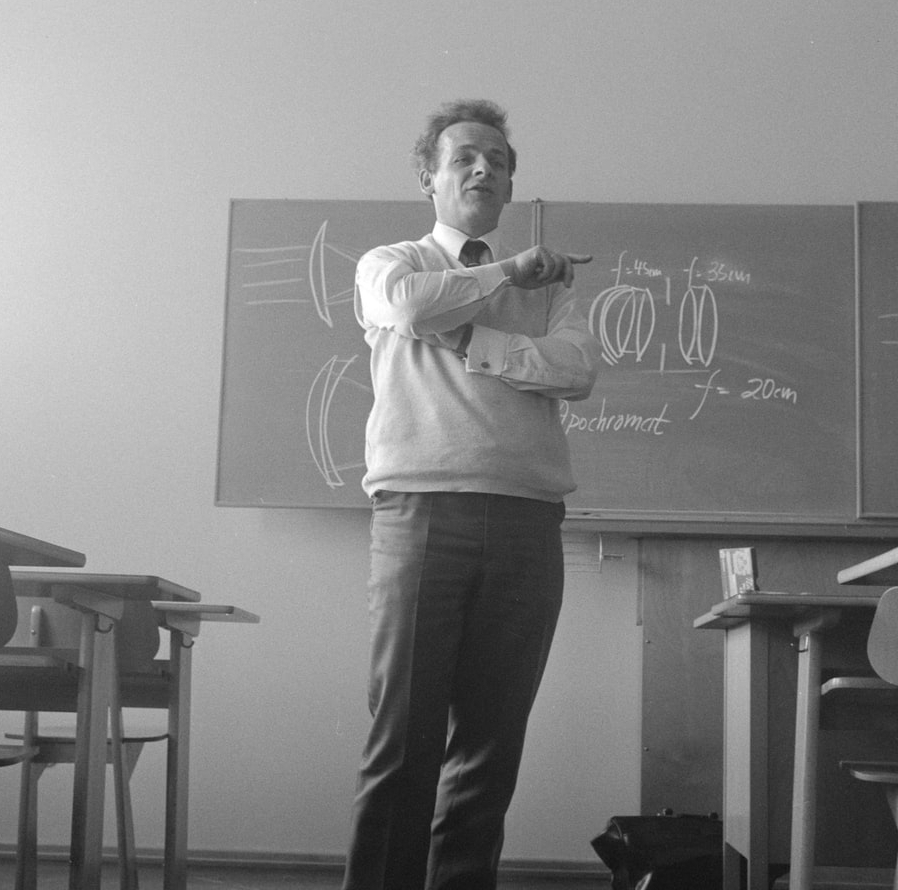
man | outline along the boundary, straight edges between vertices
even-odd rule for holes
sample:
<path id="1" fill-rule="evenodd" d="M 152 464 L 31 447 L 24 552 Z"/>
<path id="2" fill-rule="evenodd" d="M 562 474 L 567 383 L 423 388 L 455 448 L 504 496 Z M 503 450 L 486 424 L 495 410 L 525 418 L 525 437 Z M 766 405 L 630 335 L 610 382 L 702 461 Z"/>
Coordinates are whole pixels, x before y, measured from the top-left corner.
<path id="1" fill-rule="evenodd" d="M 505 814 L 515 786 L 529 712 L 543 672 L 561 604 L 563 571 L 560 525 L 564 515 L 563 497 L 574 488 L 557 400 L 587 398 L 596 377 L 598 347 L 570 290 L 575 265 L 592 259 L 538 247 L 507 257 L 496 232 L 503 208 L 511 199 L 516 156 L 507 139 L 506 114 L 491 102 L 475 101 L 450 104 L 431 117 L 415 148 L 420 188 L 433 202 L 437 225 L 424 239 L 376 248 L 361 258 L 357 270 L 355 310 L 369 344 L 375 401 L 367 426 L 365 490 L 373 500 L 369 597 L 372 648 L 368 698 L 373 720 L 358 778 L 344 890 L 490 890 L 495 887 Z M 473 258 L 458 259 L 468 239 L 478 239 Z"/>

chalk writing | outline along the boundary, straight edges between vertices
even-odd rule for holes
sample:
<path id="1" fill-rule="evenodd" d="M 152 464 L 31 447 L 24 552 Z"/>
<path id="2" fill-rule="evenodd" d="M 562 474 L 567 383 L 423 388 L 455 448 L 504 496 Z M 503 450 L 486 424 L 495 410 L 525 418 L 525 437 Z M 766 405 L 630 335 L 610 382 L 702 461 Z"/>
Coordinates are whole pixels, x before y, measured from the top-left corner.
<path id="1" fill-rule="evenodd" d="M 678 302 L 672 298 L 672 278 L 645 259 L 628 260 L 628 251 L 621 251 L 613 270 L 615 282 L 592 299 L 588 318 L 590 329 L 602 344 L 602 357 L 608 365 L 622 367 L 625 362 L 638 366 L 656 359 L 655 372 L 662 376 L 694 374 L 707 370 L 707 377 L 690 385 L 699 398 L 688 417 L 689 421 L 697 420 L 711 397 L 724 398 L 733 395 L 731 388 L 718 378 L 721 369 L 714 366 L 720 339 L 720 314 L 717 297 L 709 282 L 750 286 L 751 272 L 714 259 L 702 267 L 695 255 L 682 270 L 686 277 L 682 294 Z M 577 415 L 566 403 L 562 409 L 562 421 L 566 434 L 574 432 L 646 432 L 661 436 L 667 424 L 676 422 L 676 417 L 668 417 L 669 402 L 656 414 L 608 413 L 604 398 L 600 413 L 592 417 Z M 747 401 L 798 403 L 798 391 L 770 377 L 749 378 L 738 396 Z M 659 278 L 663 276 L 663 291 L 632 283 L 628 278 Z M 675 334 L 677 362 L 669 362 L 664 330 Z M 661 312 L 672 308 L 676 315 L 663 328 Z"/>
<path id="2" fill-rule="evenodd" d="M 710 263 L 708 269 L 703 273 L 696 273 L 697 277 L 703 277 L 713 283 L 718 282 L 751 284 L 751 273 L 743 270 L 733 268 L 726 263 L 714 261 Z"/>
<path id="3" fill-rule="evenodd" d="M 591 417 L 578 415 L 571 408 L 570 403 L 565 400 L 560 401 L 560 413 L 563 430 L 567 436 L 571 431 L 594 433 L 615 433 L 622 432 L 643 433 L 658 436 L 663 434 L 665 425 L 672 422 L 667 416 L 668 405 L 664 404 L 656 416 L 647 416 L 627 412 L 615 413 L 608 413 L 606 399 L 603 397 L 599 414 Z"/>
<path id="4" fill-rule="evenodd" d="M 749 388 L 741 393 L 741 399 L 768 400 L 781 400 L 796 404 L 798 397 L 797 392 L 790 387 L 778 385 L 777 381 L 771 378 L 751 378 L 748 382 Z"/>
<path id="5" fill-rule="evenodd" d="M 714 384 L 715 378 L 719 372 L 717 368 L 709 377 L 706 383 L 702 384 L 694 384 L 695 388 L 701 392 L 701 396 L 699 405 L 690 416 L 688 420 L 693 420 L 697 418 L 705 404 L 709 395 L 713 392 L 721 396 L 729 395 L 729 390 L 725 387 Z"/>

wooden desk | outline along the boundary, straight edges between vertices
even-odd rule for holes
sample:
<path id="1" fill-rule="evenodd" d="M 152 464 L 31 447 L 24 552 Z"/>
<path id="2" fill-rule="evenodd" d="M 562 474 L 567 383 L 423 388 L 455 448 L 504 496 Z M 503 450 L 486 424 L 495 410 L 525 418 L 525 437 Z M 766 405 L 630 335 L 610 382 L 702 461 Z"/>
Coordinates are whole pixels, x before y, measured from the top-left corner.
<path id="1" fill-rule="evenodd" d="M 866 664 L 865 641 L 879 596 L 866 594 L 824 595 L 769 593 L 742 594 L 719 603 L 693 622 L 696 628 L 725 630 L 724 749 L 724 883 L 726 890 L 740 887 L 740 855 L 747 860 L 747 890 L 769 890 L 772 866 L 789 864 L 798 839 L 793 832 L 810 821 L 813 839 L 821 670 L 824 663 L 854 668 Z M 810 864 L 791 862 L 790 888 L 810 888 Z M 828 629 L 839 625 L 838 646 L 825 647 Z M 804 847 L 814 851 L 812 842 Z"/>
<path id="2" fill-rule="evenodd" d="M 100 887 L 107 755 L 108 724 L 110 704 L 117 698 L 119 679 L 115 658 L 115 627 L 123 614 L 126 601 L 178 601 L 192 603 L 200 599 L 200 593 L 154 576 L 105 574 L 22 569 L 9 572 L 13 588 L 18 597 L 49 597 L 82 613 L 82 646 L 77 694 L 77 720 L 70 863 L 70 889 L 75 890 L 92 890 Z M 30 710 L 27 701 L 16 702 L 12 693 L 5 693 L 0 705 L 7 709 Z M 171 806 L 186 798 L 186 788 L 177 785 L 170 789 Z M 178 676 L 175 682 L 189 684 L 189 675 L 185 680 Z M 178 671 L 179 661 L 174 658 L 174 671 Z M 180 723 L 187 724 L 186 717 L 181 716 Z M 61 702 L 60 709 L 71 710 Z"/>
<path id="3" fill-rule="evenodd" d="M 86 731 L 89 742 L 79 741 L 81 755 L 76 754 L 70 890 L 99 890 L 102 844 L 108 714 L 116 720 L 120 705 L 168 710 L 166 792 L 164 890 L 186 890 L 191 677 L 193 644 L 204 620 L 257 623 L 260 617 L 232 606 L 200 603 L 200 593 L 156 576 L 17 570 L 10 573 L 18 596 L 47 596 L 90 615 L 108 618 L 105 626 L 97 624 L 93 636 L 91 686 L 79 695 L 78 732 Z M 115 657 L 116 622 L 121 621 L 127 601 L 146 603 L 156 623 L 171 634 L 169 658 L 159 662 L 153 678 L 121 676 Z"/>

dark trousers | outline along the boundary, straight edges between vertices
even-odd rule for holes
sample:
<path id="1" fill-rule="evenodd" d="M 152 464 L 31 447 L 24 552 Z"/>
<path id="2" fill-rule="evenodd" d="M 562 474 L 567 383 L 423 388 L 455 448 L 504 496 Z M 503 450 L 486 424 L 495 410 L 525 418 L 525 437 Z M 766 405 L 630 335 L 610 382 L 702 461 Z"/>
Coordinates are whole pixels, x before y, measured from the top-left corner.
<path id="1" fill-rule="evenodd" d="M 382 493 L 376 497 L 372 519 L 369 600 L 371 643 L 369 703 L 373 718 L 358 777 L 344 890 L 493 890 L 504 833 L 504 817 L 514 791 L 529 713 L 544 669 L 562 600 L 563 560 L 560 531 L 564 505 L 513 497 L 466 493 Z"/>

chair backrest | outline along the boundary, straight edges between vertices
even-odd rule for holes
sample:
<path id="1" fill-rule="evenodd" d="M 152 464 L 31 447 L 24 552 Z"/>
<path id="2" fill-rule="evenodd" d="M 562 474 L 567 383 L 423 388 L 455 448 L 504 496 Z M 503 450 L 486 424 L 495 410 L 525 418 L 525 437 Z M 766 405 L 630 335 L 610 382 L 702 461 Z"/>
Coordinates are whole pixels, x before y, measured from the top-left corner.
<path id="1" fill-rule="evenodd" d="M 81 623 L 81 615 L 73 609 L 55 602 L 52 598 L 40 596 L 20 596 L 16 598 L 19 617 L 14 633 L 8 642 L 9 646 L 24 647 L 49 647 L 61 649 L 77 649 L 80 643 Z"/>
<path id="2" fill-rule="evenodd" d="M 867 649 L 870 664 L 881 678 L 894 685 L 898 685 L 898 587 L 892 587 L 885 591 L 879 601 L 869 633 Z"/>

